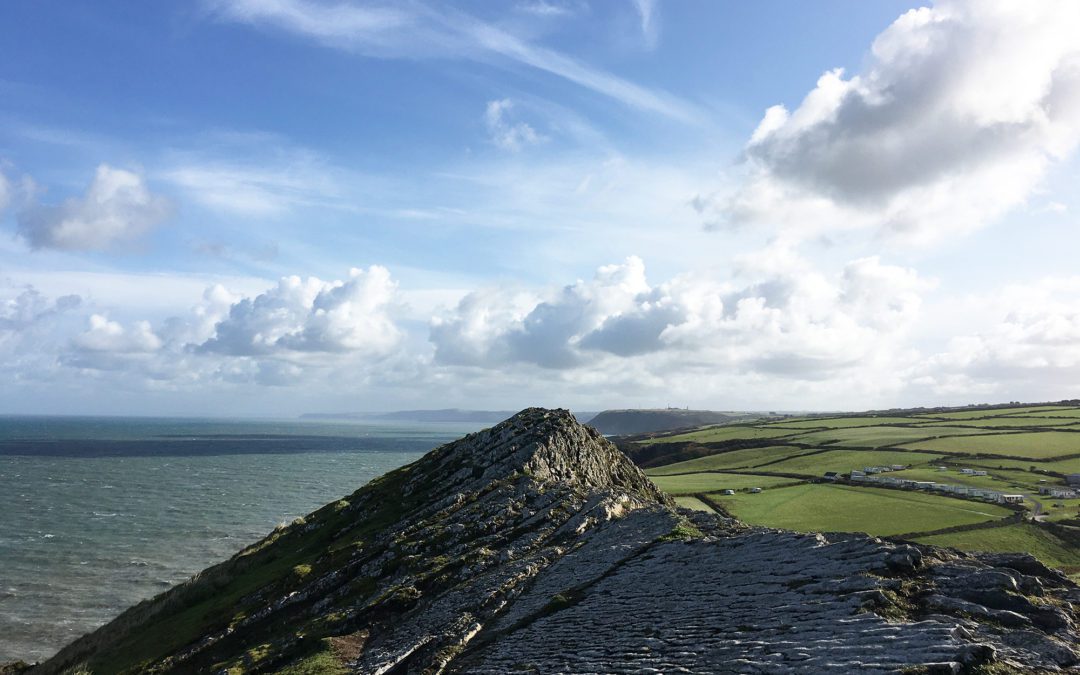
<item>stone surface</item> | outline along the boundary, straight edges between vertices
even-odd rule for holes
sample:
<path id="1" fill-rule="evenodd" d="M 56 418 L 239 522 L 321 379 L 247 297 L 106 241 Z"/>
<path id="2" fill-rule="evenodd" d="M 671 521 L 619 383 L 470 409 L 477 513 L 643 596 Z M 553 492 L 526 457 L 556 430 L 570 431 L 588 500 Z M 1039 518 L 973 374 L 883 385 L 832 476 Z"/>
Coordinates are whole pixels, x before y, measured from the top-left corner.
<path id="1" fill-rule="evenodd" d="M 529 409 L 490 429 L 436 449 L 416 463 L 384 477 L 162 596 L 134 608 L 34 670 L 48 674 L 83 665 L 91 672 L 273 672 L 322 657 L 343 670 L 363 673 L 514 672 L 555 673 L 733 673 L 964 672 L 991 666 L 1022 672 L 1057 672 L 1077 664 L 1077 587 L 1028 556 L 975 556 L 845 534 L 810 535 L 748 527 L 728 518 L 680 510 L 597 431 L 577 424 L 568 412 Z M 148 646 L 146 636 L 163 636 Z"/>

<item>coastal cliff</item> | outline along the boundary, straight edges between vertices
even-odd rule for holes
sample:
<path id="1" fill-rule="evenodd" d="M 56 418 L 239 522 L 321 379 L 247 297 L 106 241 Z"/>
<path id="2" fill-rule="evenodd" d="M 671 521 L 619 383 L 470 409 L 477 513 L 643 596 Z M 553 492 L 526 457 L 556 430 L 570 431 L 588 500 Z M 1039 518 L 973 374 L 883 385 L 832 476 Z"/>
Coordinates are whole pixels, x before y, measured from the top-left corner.
<path id="1" fill-rule="evenodd" d="M 34 673 L 213 673 L 668 672 L 1054 672 L 1077 665 L 1079 589 L 1062 575 L 1023 555 L 973 555 L 850 534 L 803 534 L 749 527 L 729 518 L 679 510 L 639 469 L 594 429 L 579 424 L 568 411 L 533 409 L 442 447 L 297 521 L 169 591 L 134 607 L 30 671 Z"/>

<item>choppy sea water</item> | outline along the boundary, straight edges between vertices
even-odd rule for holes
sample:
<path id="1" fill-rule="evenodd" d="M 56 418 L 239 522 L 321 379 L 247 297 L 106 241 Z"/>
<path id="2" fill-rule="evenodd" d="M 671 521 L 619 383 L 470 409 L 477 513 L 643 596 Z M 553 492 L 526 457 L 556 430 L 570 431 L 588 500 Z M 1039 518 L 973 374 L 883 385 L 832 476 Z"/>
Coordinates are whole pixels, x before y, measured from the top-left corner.
<path id="1" fill-rule="evenodd" d="M 0 663 L 20 659 L 32 662 L 46 658 L 68 642 L 102 624 L 132 604 L 163 591 L 210 564 L 221 561 L 276 527 L 349 493 L 375 477 L 420 457 L 425 451 L 479 427 L 461 424 L 381 425 L 295 421 L 246 421 L 96 418 L 0 417 Z"/>

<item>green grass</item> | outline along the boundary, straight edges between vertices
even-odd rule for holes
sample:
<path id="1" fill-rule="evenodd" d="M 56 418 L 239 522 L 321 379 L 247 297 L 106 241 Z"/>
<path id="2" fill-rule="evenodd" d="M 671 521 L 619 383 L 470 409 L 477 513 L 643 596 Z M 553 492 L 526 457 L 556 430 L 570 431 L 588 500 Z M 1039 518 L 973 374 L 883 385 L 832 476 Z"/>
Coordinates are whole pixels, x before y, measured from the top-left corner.
<path id="1" fill-rule="evenodd" d="M 753 440 L 783 437 L 795 434 L 798 430 L 784 429 L 760 428 L 751 426 L 737 425 L 724 425 L 726 426 L 708 427 L 698 430 L 675 435 L 643 440 L 641 444 L 686 442 L 709 443 L 744 439 Z"/>
<path id="2" fill-rule="evenodd" d="M 710 513 L 714 513 L 714 510 L 702 501 L 701 500 L 691 496 L 677 496 L 673 498 L 677 504 L 682 507 L 697 511 L 702 511 Z"/>
<path id="3" fill-rule="evenodd" d="M 657 476 L 674 473 L 742 468 L 747 468 L 799 454 L 807 453 L 808 449 L 791 446 L 770 446 L 761 448 L 754 448 L 722 452 L 712 455 L 647 469 L 646 473 L 651 476 Z"/>
<path id="4" fill-rule="evenodd" d="M 714 496 L 732 513 L 747 523 L 803 531 L 838 531 L 865 532 L 872 535 L 887 536 L 982 522 L 1008 516 L 1012 512 L 996 505 L 956 499 L 918 492 L 820 484 L 804 484 L 765 491 L 759 494 L 738 494 L 734 496 Z"/>
<path id="5" fill-rule="evenodd" d="M 351 671 L 344 666 L 334 653 L 332 648 L 327 640 L 323 640 L 319 649 L 301 660 L 278 671 L 279 675 L 344 675 Z"/>
<path id="6" fill-rule="evenodd" d="M 1024 407 L 993 409 L 979 409 L 939 413 L 926 413 L 917 416 L 929 418 L 962 419 L 970 419 L 986 417 L 998 417 L 1004 415 L 1042 416 L 1048 414 L 1071 410 L 1080 413 L 1080 408 L 1061 406 L 1022 406 Z"/>
<path id="7" fill-rule="evenodd" d="M 973 458 L 967 462 L 973 467 L 988 468 L 1005 467 L 1020 470 L 1026 470 L 1033 466 L 1037 469 L 1053 471 L 1061 474 L 1080 473 L 1080 457 L 1063 460 L 1037 461 L 1000 458 L 989 456 L 991 457 Z"/>
<path id="8" fill-rule="evenodd" d="M 1046 514 L 1046 520 L 1053 522 L 1067 520 L 1080 519 L 1080 499 L 1063 499 L 1053 498 L 1047 495 L 1042 495 L 1037 498 L 1043 503 L 1043 513 Z M 1061 504 L 1061 507 L 1055 507 L 1054 504 Z"/>
<path id="9" fill-rule="evenodd" d="M 931 467 L 917 467 L 910 469 L 887 474 L 894 477 L 920 481 L 929 481 L 989 489 L 1005 492 L 1036 492 L 1038 488 L 1038 477 L 1026 472 L 991 470 L 988 476 L 974 476 L 963 474 L 953 468 L 943 472 L 939 472 Z"/>
<path id="10" fill-rule="evenodd" d="M 936 436 L 967 435 L 987 433 L 978 429 L 958 427 L 938 427 L 931 429 L 912 427 L 897 427 L 883 426 L 879 427 L 849 428 L 807 433 L 789 440 L 796 442 L 816 445 L 826 443 L 847 447 L 878 447 L 900 444 Z"/>
<path id="11" fill-rule="evenodd" d="M 921 543 L 957 548 L 962 550 L 992 552 L 1023 552 L 1030 553 L 1048 565 L 1057 567 L 1072 575 L 1080 573 L 1080 551 L 1062 541 L 1046 530 L 1030 523 L 1023 523 L 1002 527 L 930 536 L 917 539 Z"/>
<path id="12" fill-rule="evenodd" d="M 1080 408 L 1049 408 L 1031 409 L 1020 414 L 1031 417 L 1059 417 L 1080 418 Z"/>
<path id="13" fill-rule="evenodd" d="M 831 471 L 846 473 L 853 469 L 861 469 L 868 466 L 886 466 L 894 464 L 919 465 L 938 459 L 939 455 L 915 452 L 880 450 L 845 450 L 828 450 L 821 453 L 796 457 L 759 469 L 763 471 L 789 473 L 811 476 L 821 476 L 824 472 Z"/>
<path id="14" fill-rule="evenodd" d="M 923 422 L 923 419 L 912 417 L 868 417 L 818 418 L 814 418 L 802 420 L 777 422 L 768 424 L 766 428 L 785 428 L 789 429 L 840 428 L 874 426 L 886 424 L 911 424 Z"/>
<path id="15" fill-rule="evenodd" d="M 1046 459 L 1064 455 L 1080 454 L 1080 432 L 1046 431 L 999 434 L 963 438 L 951 437 L 911 443 L 905 446 L 914 449 L 985 455 L 1009 455 L 1034 459 Z"/>
<path id="16" fill-rule="evenodd" d="M 684 495 L 713 492 L 725 489 L 741 489 L 755 487 L 765 488 L 781 484 L 794 482 L 791 478 L 746 475 L 745 474 L 715 473 L 698 473 L 675 476 L 656 476 L 652 477 L 653 482 L 664 491 L 672 495 Z"/>
<path id="17" fill-rule="evenodd" d="M 920 428 L 931 429 L 942 426 L 974 427 L 991 429 L 1021 427 L 1055 427 L 1068 426 L 1080 423 L 1080 419 L 1057 419 L 1041 417 L 997 417 L 982 419 L 937 421 L 918 424 Z"/>

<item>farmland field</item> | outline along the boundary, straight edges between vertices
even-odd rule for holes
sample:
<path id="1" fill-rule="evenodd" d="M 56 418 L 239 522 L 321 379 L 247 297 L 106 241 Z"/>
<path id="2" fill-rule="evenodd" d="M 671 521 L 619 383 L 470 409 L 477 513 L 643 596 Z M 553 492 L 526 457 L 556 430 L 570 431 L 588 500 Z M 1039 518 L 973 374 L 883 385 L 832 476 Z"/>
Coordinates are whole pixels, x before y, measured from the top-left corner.
<path id="1" fill-rule="evenodd" d="M 1043 417 L 1080 418 L 1080 408 L 1043 408 L 1022 413 L 1014 410 L 1013 414 L 1021 414 L 1032 417 Z"/>
<path id="2" fill-rule="evenodd" d="M 903 446 L 914 449 L 987 455 L 1007 455 L 1039 459 L 1044 459 L 1067 455 L 1080 454 L 1080 432 L 1053 431 L 992 434 L 976 437 L 955 437 L 941 438 L 911 443 Z"/>
<path id="3" fill-rule="evenodd" d="M 780 421 L 709 427 L 655 440 L 711 442 L 744 439 L 771 444 L 767 447 L 737 449 L 664 465 L 664 458 L 683 459 L 682 449 L 658 453 L 664 446 L 652 445 L 648 475 L 687 507 L 709 511 L 708 505 L 689 495 L 706 493 L 748 523 L 806 531 L 858 531 L 887 536 L 939 530 L 958 525 L 975 527 L 961 533 L 928 536 L 920 541 L 970 550 L 1031 552 L 1048 564 L 1065 568 L 1080 580 L 1080 548 L 1071 543 L 1079 536 L 1080 500 L 1061 500 L 1038 494 L 1039 488 L 1064 484 L 1063 474 L 1080 473 L 1080 407 L 1023 405 L 1011 408 L 881 414 L 787 418 Z M 1004 506 L 927 491 L 889 489 L 845 481 L 852 469 L 900 464 L 910 468 L 885 474 L 892 477 L 989 489 L 1004 494 L 1023 494 L 1028 514 L 1064 530 L 1062 535 L 1031 521 L 1000 526 L 997 520 L 1015 513 Z M 717 495 L 719 489 L 739 489 L 754 486 L 765 488 L 761 494 Z M 989 475 L 976 477 L 960 473 L 960 468 L 985 469 Z M 825 471 L 841 474 L 839 483 L 820 482 Z M 781 473 L 805 479 L 755 475 L 745 472 Z"/>
<path id="4" fill-rule="evenodd" d="M 991 456 L 964 460 L 973 467 L 992 468 L 1004 467 L 1019 470 L 1027 470 L 1031 467 L 1038 469 L 1066 474 L 1073 473 L 1080 473 L 1080 457 L 1063 460 L 1037 461 L 1029 460 L 1016 460 Z"/>
<path id="5" fill-rule="evenodd" d="M 883 426 L 879 427 L 862 427 L 810 432 L 797 437 L 797 442 L 809 444 L 828 444 L 849 447 L 877 447 L 900 444 L 936 436 L 959 435 L 975 435 L 988 433 L 976 428 L 950 427 L 938 427 L 930 429 L 911 427 Z"/>
<path id="6" fill-rule="evenodd" d="M 642 444 L 684 442 L 691 441 L 701 443 L 718 442 L 739 439 L 764 439 L 789 436 L 799 433 L 799 429 L 763 428 L 741 425 L 726 425 L 724 426 L 708 427 L 695 431 L 650 439 L 642 441 Z"/>
<path id="7" fill-rule="evenodd" d="M 993 428 L 1032 427 L 1038 428 L 1071 426 L 1080 423 L 1080 418 L 1067 419 L 1063 418 L 1028 417 L 998 417 L 985 419 L 963 420 L 932 421 L 918 424 L 919 428 L 931 429 L 942 426 Z"/>
<path id="8" fill-rule="evenodd" d="M 1038 477 L 1034 474 L 1024 472 L 993 470 L 986 476 L 974 476 L 963 474 L 954 469 L 939 473 L 935 468 L 924 467 L 910 469 L 888 474 L 894 477 L 920 481 L 931 481 L 939 483 L 951 484 L 990 489 L 1002 492 L 1031 491 L 1038 492 Z"/>
<path id="9" fill-rule="evenodd" d="M 923 421 L 909 417 L 843 417 L 841 418 L 830 418 L 808 419 L 770 423 L 767 428 L 814 429 L 820 429 L 875 426 L 887 424 L 913 424 Z"/>
<path id="10" fill-rule="evenodd" d="M 950 412 L 919 414 L 918 417 L 928 418 L 961 419 L 971 419 L 989 417 L 997 417 L 1003 415 L 1043 416 L 1060 414 L 1060 411 L 1071 411 L 1080 413 L 1080 408 L 1061 406 L 1027 406 L 1025 407 L 994 409 L 978 409 Z"/>
<path id="11" fill-rule="evenodd" d="M 742 494 L 713 497 L 746 523 L 803 531 L 838 531 L 861 532 L 882 536 L 897 535 L 910 532 L 926 531 L 999 519 L 1010 514 L 1009 510 L 999 506 L 915 492 L 874 488 L 816 484 L 805 484 L 763 491 L 759 494 Z"/>
<path id="12" fill-rule="evenodd" d="M 674 476 L 652 476 L 651 478 L 656 485 L 666 492 L 673 495 L 683 495 L 714 492 L 726 489 L 732 489 L 736 490 L 754 487 L 766 488 L 775 485 L 791 483 L 798 479 L 778 477 L 709 472 L 689 474 Z"/>
<path id="13" fill-rule="evenodd" d="M 728 451 L 708 456 L 648 469 L 646 473 L 652 476 L 659 476 L 674 473 L 680 473 L 753 467 L 758 465 L 813 451 L 793 446 L 770 446 L 768 447 Z"/>
<path id="14" fill-rule="evenodd" d="M 864 467 L 897 464 L 907 465 L 924 463 L 936 459 L 939 455 L 915 452 L 879 450 L 868 451 L 852 450 L 829 450 L 821 453 L 799 456 L 762 468 L 763 471 L 803 474 L 809 476 L 820 476 L 827 471 L 847 473 L 852 469 L 860 469 Z"/>
<path id="15" fill-rule="evenodd" d="M 965 532 L 929 536 L 916 539 L 921 543 L 952 547 L 965 550 L 993 552 L 1029 552 L 1048 564 L 1062 569 L 1070 574 L 1080 573 L 1080 552 L 1043 529 L 1031 524 L 1017 524 L 1004 527 L 976 530 Z"/>
<path id="16" fill-rule="evenodd" d="M 691 496 L 675 496 L 674 498 L 677 505 L 686 508 L 697 511 L 703 511 L 712 513 L 715 511 L 699 499 Z"/>

